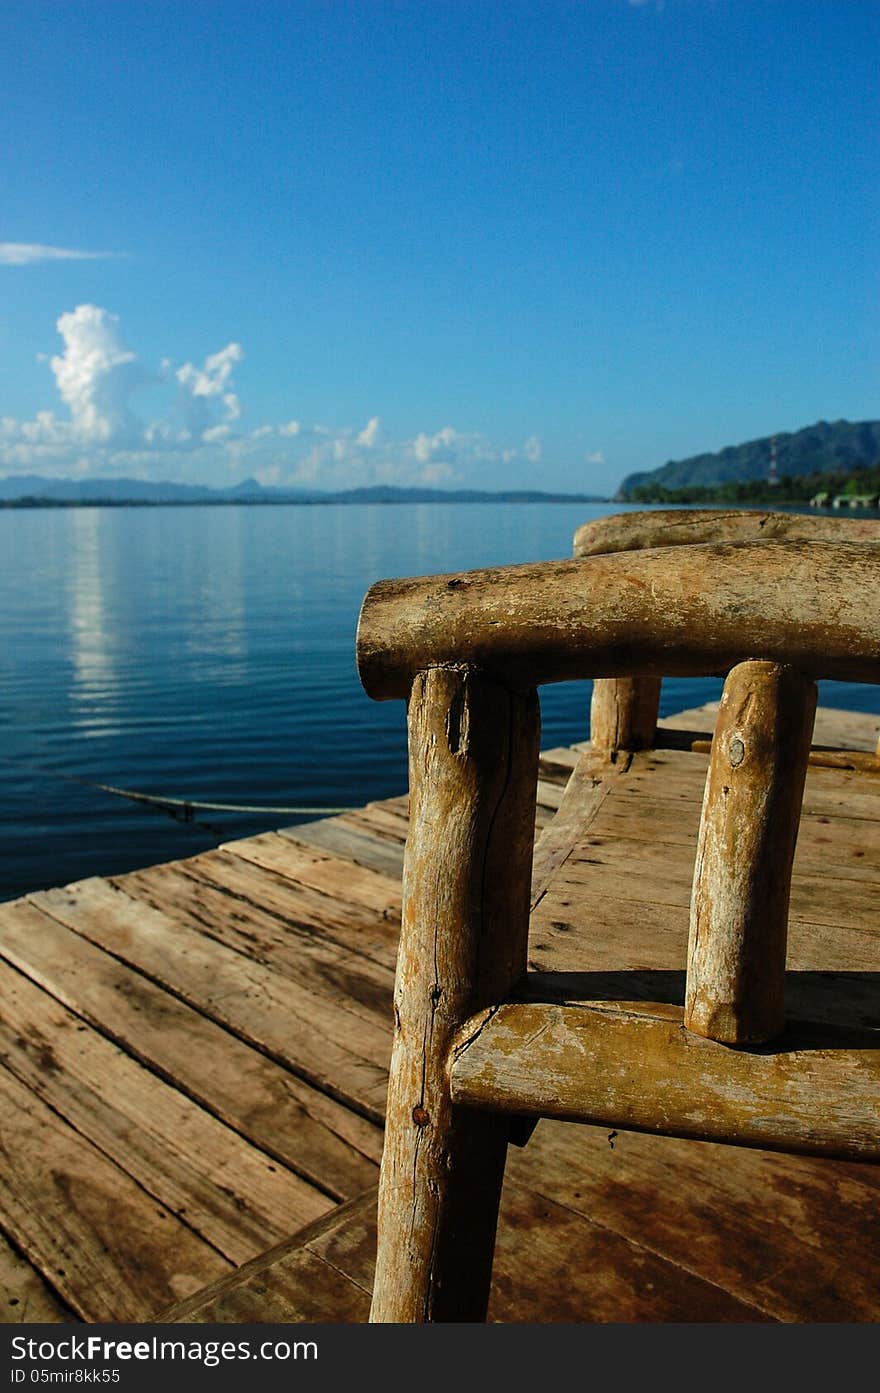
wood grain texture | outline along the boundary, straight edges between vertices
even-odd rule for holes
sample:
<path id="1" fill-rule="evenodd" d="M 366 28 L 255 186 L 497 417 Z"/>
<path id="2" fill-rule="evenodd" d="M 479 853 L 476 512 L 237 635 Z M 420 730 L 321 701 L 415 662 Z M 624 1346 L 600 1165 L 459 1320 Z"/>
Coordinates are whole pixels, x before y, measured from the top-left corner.
<path id="1" fill-rule="evenodd" d="M 880 543 L 779 541 L 771 547 L 759 541 L 649 550 L 376 583 L 363 601 L 358 633 L 358 669 L 366 692 L 377 699 L 407 696 L 414 674 L 430 667 L 464 665 L 477 668 L 509 688 L 523 691 L 541 683 L 588 677 L 720 674 L 753 656 L 789 664 L 808 675 L 869 682 L 880 682 L 880 615 L 875 600 L 880 584 Z"/>
<path id="2" fill-rule="evenodd" d="M 880 1254 L 875 1236 L 880 1168 L 874 1165 L 794 1156 L 774 1152 L 630 1132 L 542 1120 L 526 1150 L 509 1154 L 508 1178 L 668 1262 L 673 1275 L 676 1267 L 757 1308 L 766 1318 L 786 1322 L 875 1322 L 880 1297 Z M 672 1274 L 667 1278 L 673 1309 L 678 1285 Z M 564 1253 L 556 1265 L 573 1270 Z M 690 1320 L 686 1308 L 679 1307 L 681 1319 Z"/>
<path id="3" fill-rule="evenodd" d="M 14 1232 L 20 1248 L 80 1318 L 89 1321 L 140 1320 L 230 1270 L 232 1265 L 81 1136 L 6 1070 L 0 1067 L 0 1123 L 5 1138 L 14 1139 L 16 1166 L 0 1166 L 0 1222 L 5 1230 Z"/>
<path id="4" fill-rule="evenodd" d="M 364 1322 L 368 1318 L 372 1280 L 372 1256 L 375 1251 L 376 1189 L 337 1207 L 332 1213 L 299 1231 L 239 1268 L 162 1312 L 155 1318 L 162 1323 L 283 1323 L 307 1321 Z M 366 1283 L 352 1258 L 353 1254 L 362 1255 L 365 1246 L 369 1254 Z"/>
<path id="5" fill-rule="evenodd" d="M 306 1083 L 211 1020 L 25 901 L 0 906 L 0 955 L 81 1018 L 268 1153 L 338 1199 L 357 1194 L 375 1180 L 382 1145 L 379 1128 Z"/>
<path id="6" fill-rule="evenodd" d="M 376 1120 L 381 1120 L 386 1086 L 387 1034 L 380 1024 L 357 1015 L 348 1004 L 318 995 L 217 941 L 210 941 L 190 926 L 129 897 L 117 887 L 95 878 L 31 897 L 33 903 L 214 1020 L 296 1072 L 317 1087 Z"/>
<path id="7" fill-rule="evenodd" d="M 613 762 L 603 752 L 595 753 L 591 749 L 582 752 L 566 783 L 554 818 L 542 831 L 535 846 L 532 871 L 531 904 L 533 909 L 539 903 L 551 881 L 598 815 L 610 792 L 629 765 L 625 758 Z"/>
<path id="8" fill-rule="evenodd" d="M 127 891 L 174 922 L 193 929 L 281 976 L 288 977 L 316 996 L 343 1006 L 369 1023 L 386 1022 L 391 1004 L 393 962 L 378 963 L 373 956 L 359 952 L 354 944 L 370 945 L 369 929 L 376 923 L 376 912 L 351 910 L 348 923 L 340 912 L 341 927 L 331 924 L 333 908 L 342 911 L 341 903 L 307 889 L 304 893 L 319 902 L 318 913 L 303 914 L 302 896 L 269 871 L 223 852 L 209 852 L 191 860 L 131 874 Z M 122 879 L 110 883 L 125 889 Z M 340 935 L 348 941 L 341 945 L 337 940 Z"/>
<path id="9" fill-rule="evenodd" d="M 880 540 L 880 521 L 873 519 L 805 515 L 762 510 L 716 509 L 682 509 L 678 510 L 655 510 L 617 514 L 583 524 L 574 534 L 573 554 L 578 557 L 647 548 L 749 540 L 773 541 L 786 540 L 871 541 Z"/>
<path id="10" fill-rule="evenodd" d="M 73 1323 L 79 1318 L 31 1264 L 4 1236 L 0 1234 L 0 1321 L 3 1325 Z"/>
<path id="11" fill-rule="evenodd" d="M 451 1057 L 452 1095 L 456 1103 L 644 1131 L 857 1159 L 880 1160 L 880 1031 L 792 1029 L 775 1050 L 735 1050 L 683 1030 L 681 1007 L 653 1003 L 600 1002 L 510 1003 L 477 1015 L 463 1030 Z"/>
<path id="12" fill-rule="evenodd" d="M 781 1032 L 785 1022 L 784 981 L 791 879 L 817 694 L 815 683 L 788 667 L 752 660 L 735 667 L 726 679 L 713 741 L 697 845 L 691 903 L 684 1023 L 687 1029 L 713 1040 L 739 1044 L 768 1041 Z"/>
<path id="13" fill-rule="evenodd" d="M 622 750 L 635 750 L 649 748 L 654 744 L 661 687 L 661 677 L 647 675 L 635 677 L 598 678 L 594 681 L 590 711 L 590 740 L 593 750 L 612 753 Z"/>
<path id="14" fill-rule="evenodd" d="M 436 669 L 417 676 L 409 699 L 410 826 L 405 865 L 403 923 L 395 989 L 395 1029 L 379 1195 L 377 1267 L 371 1321 L 412 1322 L 482 1319 L 485 1315 L 497 1212 L 507 1141 L 506 1120 L 452 1108 L 445 1062 L 451 1039 L 471 1011 L 509 989 L 525 970 L 539 727 L 537 697 L 519 698 L 471 673 Z"/>
<path id="15" fill-rule="evenodd" d="M 4 1004 L 0 1029 L 0 1059 L 11 1073 L 141 1186 L 232 1262 L 241 1263 L 335 1205 L 329 1197 L 282 1167 L 96 1032 L 83 1030 L 81 1020 L 3 963 L 0 967 L 0 999 Z"/>

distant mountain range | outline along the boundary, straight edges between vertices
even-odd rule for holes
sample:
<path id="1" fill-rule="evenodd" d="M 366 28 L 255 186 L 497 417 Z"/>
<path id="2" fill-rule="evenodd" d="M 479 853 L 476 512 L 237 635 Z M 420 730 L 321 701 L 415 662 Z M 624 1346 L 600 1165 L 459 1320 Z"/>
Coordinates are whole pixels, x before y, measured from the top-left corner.
<path id="1" fill-rule="evenodd" d="M 851 422 L 840 420 L 832 423 L 821 421 L 793 433 L 781 433 L 678 461 L 670 461 L 654 471 L 632 474 L 624 479 L 616 495 L 616 501 L 641 498 L 654 486 L 670 489 L 713 487 L 724 483 L 768 479 L 775 441 L 776 471 L 779 477 L 797 477 L 824 473 L 857 471 L 880 462 L 880 421 Z"/>
<path id="2" fill-rule="evenodd" d="M 17 475 L 0 478 L 0 506 L 31 504 L 56 505 L 128 505 L 212 503 L 303 504 L 486 502 L 602 502 L 607 500 L 595 495 L 515 490 L 490 491 L 407 488 L 381 485 L 331 492 L 312 490 L 265 488 L 252 478 L 228 488 L 221 488 L 121 478 L 58 479 L 35 475 Z"/>

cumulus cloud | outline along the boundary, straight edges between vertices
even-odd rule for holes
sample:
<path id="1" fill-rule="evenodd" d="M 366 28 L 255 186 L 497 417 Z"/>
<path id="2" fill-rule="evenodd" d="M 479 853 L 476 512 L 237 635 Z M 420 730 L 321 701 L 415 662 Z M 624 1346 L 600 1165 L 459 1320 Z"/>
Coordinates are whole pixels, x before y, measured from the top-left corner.
<path id="1" fill-rule="evenodd" d="M 379 436 L 380 422 L 378 417 L 372 417 L 356 438 L 358 444 L 370 449 L 375 447 Z"/>
<path id="2" fill-rule="evenodd" d="M 19 266 L 28 265 L 49 261 L 73 261 L 105 259 L 116 255 L 109 252 L 62 248 L 39 244 L 8 242 L 0 242 L 0 264 Z"/>
<path id="3" fill-rule="evenodd" d="M 395 438 L 382 429 L 378 413 L 360 427 L 305 425 L 296 417 L 277 423 L 245 423 L 234 376 L 245 354 L 236 340 L 198 362 L 165 358 L 152 370 L 124 341 L 118 317 L 105 308 L 85 303 L 59 316 L 56 327 L 63 343 L 61 351 L 47 359 L 64 412 L 44 409 L 25 422 L 8 415 L 0 420 L 0 471 L 32 471 L 65 476 L 83 474 L 197 481 L 222 486 L 252 475 L 267 486 L 315 486 L 332 490 L 374 483 L 486 486 L 485 471 L 498 465 L 505 481 L 532 485 L 542 443 L 535 434 L 516 447 L 498 448 L 481 433 L 444 425 Z M 148 387 L 151 402 L 164 397 L 164 407 L 148 422 L 137 415 L 138 396 Z"/>
<path id="4" fill-rule="evenodd" d="M 62 314 L 57 321 L 57 328 L 64 342 L 64 353 L 51 358 L 50 363 L 61 398 L 70 410 L 73 433 L 85 443 L 105 443 L 111 440 L 131 442 L 136 433 L 136 421 L 129 408 L 128 399 L 132 391 L 148 379 L 135 354 L 124 347 L 119 335 L 118 317 L 94 305 L 81 305 L 71 312 Z"/>

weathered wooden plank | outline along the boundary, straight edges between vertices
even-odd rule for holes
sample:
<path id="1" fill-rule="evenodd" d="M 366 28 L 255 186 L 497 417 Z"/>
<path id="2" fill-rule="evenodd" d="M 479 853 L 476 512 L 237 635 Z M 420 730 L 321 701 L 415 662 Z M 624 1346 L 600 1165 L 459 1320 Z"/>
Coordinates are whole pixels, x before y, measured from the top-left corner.
<path id="1" fill-rule="evenodd" d="M 377 1121 L 381 1120 L 387 1080 L 388 1032 L 377 1023 L 373 1024 L 338 1002 L 317 995 L 258 963 L 151 908 L 104 881 L 96 878 L 30 897 L 33 904 L 130 965 L 318 1087 Z"/>
<path id="2" fill-rule="evenodd" d="M 880 776 L 880 757 L 876 753 L 853 749 L 813 746 L 807 754 L 807 763 L 810 768 L 828 768 L 855 771 L 861 774 Z M 659 747 L 687 750 L 695 753 L 710 754 L 712 741 L 709 736 L 690 731 L 668 731 L 657 742 Z"/>
<path id="3" fill-rule="evenodd" d="M 813 745 L 874 752 L 880 735 L 880 715 L 819 705 L 814 724 Z M 711 738 L 720 702 L 712 701 L 702 706 L 681 711 L 659 719 L 657 731 L 692 731 Z"/>
<path id="4" fill-rule="evenodd" d="M 4 1007 L 0 1023 L 0 1058 L 10 1073 L 134 1179 L 142 1187 L 233 1263 L 240 1263 L 334 1207 L 331 1199 L 282 1167 L 93 1030 L 83 1030 L 81 1020 L 4 963 L 0 967 L 0 998 Z"/>
<path id="5" fill-rule="evenodd" d="M 612 839 L 594 836 L 575 848 L 566 860 L 562 873 L 568 897 L 590 894 L 623 899 L 634 899 L 646 904 L 689 905 L 693 872 L 693 857 L 673 853 L 688 850 L 661 843 L 646 843 L 638 839 Z M 792 918 L 831 925 L 845 924 L 870 930 L 876 924 L 874 878 L 856 879 L 816 871 L 804 872 L 799 869 L 792 881 L 790 909 Z"/>
<path id="6" fill-rule="evenodd" d="M 837 816 L 832 819 L 823 814 L 803 813 L 801 817 L 794 865 L 796 873 L 830 874 L 850 879 L 869 880 L 880 879 L 880 836 L 870 820 Z M 701 808 L 697 802 L 672 804 L 631 797 L 625 788 L 617 787 L 614 798 L 607 801 L 589 829 L 593 836 L 610 840 L 623 839 L 695 848 Z"/>
<path id="7" fill-rule="evenodd" d="M 297 884 L 362 907 L 383 918 L 399 919 L 401 904 L 401 886 L 398 880 L 318 850 L 297 844 L 293 839 L 282 837 L 275 833 L 268 833 L 223 844 L 219 850 L 274 872 Z"/>
<path id="8" fill-rule="evenodd" d="M 452 1056 L 452 1096 L 457 1104 L 611 1125 L 617 1127 L 856 1159 L 880 1159 L 880 1031 L 789 1030 L 776 1049 L 736 1050 L 682 1030 L 682 1009 L 656 1003 L 611 1003 L 606 1002 L 510 1003 L 478 1015 L 463 1029 Z"/>
<path id="9" fill-rule="evenodd" d="M 663 798 L 672 803 L 701 801 L 708 764 L 708 755 L 677 750 L 658 749 L 635 756 L 627 780 L 627 791 L 635 796 L 657 799 L 659 783 L 663 786 Z M 807 774 L 802 812 L 811 815 L 835 817 L 840 814 L 850 818 L 862 817 L 875 822 L 879 820 L 878 801 L 880 794 L 877 780 L 867 778 L 858 771 L 810 767 Z"/>
<path id="10" fill-rule="evenodd" d="M 529 969 L 543 975 L 542 990 L 561 1000 L 587 996 L 612 1000 L 656 1000 L 683 1005 L 688 921 L 687 905 L 663 906 L 630 899 L 606 897 L 555 898 L 551 892 L 532 915 Z M 838 923 L 828 926 L 792 918 L 789 923 L 788 968 L 785 979 L 786 1011 L 796 1019 L 880 1029 L 880 945 L 876 931 Z"/>
<path id="11" fill-rule="evenodd" d="M 78 1317 L 27 1259 L 0 1233 L 0 1322 L 5 1325 L 43 1323 L 73 1323 L 78 1321 Z"/>
<path id="12" fill-rule="evenodd" d="M 391 1021 L 393 967 L 322 935 L 309 926 L 279 916 L 281 908 L 289 898 L 285 886 L 262 869 L 224 853 L 207 853 L 190 861 L 156 867 L 110 882 L 133 898 L 160 912 L 176 924 L 194 929 L 257 964 L 291 980 L 317 996 L 338 1003 L 370 1023 Z M 273 913 L 267 913 L 259 906 L 261 894 L 272 901 Z"/>
<path id="13" fill-rule="evenodd" d="M 143 899 L 172 914 L 175 894 L 185 915 L 193 911 L 193 889 L 174 879 L 164 883 L 172 868 L 190 877 L 196 886 L 212 885 L 220 893 L 218 919 L 255 917 L 271 932 L 301 931 L 310 940 L 324 941 L 393 970 L 399 934 L 399 916 L 390 911 L 387 917 L 343 898 L 302 886 L 229 851 L 207 853 L 191 860 L 132 873 L 110 880 L 135 898 Z M 204 925 L 211 923 L 211 915 L 202 915 Z"/>
<path id="14" fill-rule="evenodd" d="M 307 1248 L 296 1249 L 264 1276 L 257 1274 L 248 1282 L 221 1289 L 211 1288 L 204 1303 L 182 1315 L 164 1315 L 163 1322 L 259 1324 L 264 1323 L 362 1323 L 367 1320 L 371 1296 L 336 1268 Z M 312 1338 L 294 1331 L 289 1341 Z"/>
<path id="15" fill-rule="evenodd" d="M 582 1323 L 759 1322 L 769 1319 L 754 1302 L 735 1296 L 648 1249 L 642 1242 L 611 1231 L 600 1221 L 509 1179 L 505 1183 L 488 1316 L 493 1321 L 576 1322 Z"/>
<path id="16" fill-rule="evenodd" d="M 746 1295 L 736 1296 L 578 1210 L 577 1204 L 564 1204 L 509 1178 L 504 1187 L 489 1307 L 489 1320 L 513 1322 L 728 1321 L 762 1321 L 768 1318 Z M 363 1320 L 364 1306 L 355 1293 L 368 1291 L 372 1282 L 375 1246 L 375 1196 L 341 1207 L 326 1220 L 174 1308 L 163 1319 L 203 1322 Z M 303 1314 L 303 1250 L 329 1264 L 331 1271 L 351 1284 L 337 1306 L 337 1286 L 314 1286 L 307 1314 Z"/>
<path id="17" fill-rule="evenodd" d="M 0 906 L 0 954 L 75 1013 L 268 1153 L 336 1198 L 348 1198 L 376 1180 L 382 1141 L 380 1128 L 316 1090 L 197 1011 L 24 901 Z"/>
<path id="18" fill-rule="evenodd" d="M 304 845 L 317 847 L 341 858 L 375 870 L 392 878 L 401 879 L 403 868 L 403 846 L 394 844 L 386 837 L 367 832 L 355 823 L 347 821 L 343 816 L 277 829 L 280 835 L 291 838 Z"/>
<path id="19" fill-rule="evenodd" d="M 406 838 L 408 827 L 408 810 L 402 811 L 394 808 L 390 809 L 383 804 L 368 804 L 364 808 L 355 810 L 346 815 L 348 824 L 361 828 L 369 833 L 384 837 L 398 844 L 402 844 Z"/>
<path id="20" fill-rule="evenodd" d="M 579 746 L 563 746 L 553 747 L 543 750 L 539 757 L 539 776 L 546 778 L 550 778 L 560 782 L 566 782 L 584 749 L 589 746 L 589 742 L 584 742 Z"/>
<path id="21" fill-rule="evenodd" d="M 535 846 L 531 888 L 531 902 L 533 909 L 545 893 L 552 878 L 594 821 L 626 766 L 626 760 L 613 762 L 603 754 L 590 750 L 582 753 L 565 786 L 556 815 L 543 831 Z"/>
<path id="22" fill-rule="evenodd" d="M 4 1069 L 0 1069 L 0 1123 L 4 1136 L 14 1139 L 15 1166 L 0 1166 L 0 1223 L 11 1232 L 27 1257 L 48 1279 L 73 1311 L 86 1321 L 141 1321 L 231 1269 L 231 1264 L 152 1197 Z"/>
<path id="23" fill-rule="evenodd" d="M 587 1217 L 784 1322 L 834 1322 L 875 1321 L 880 1300 L 880 1254 L 876 1240 L 877 1167 L 635 1133 L 547 1120 L 540 1122 L 527 1148 L 509 1153 L 508 1174 L 520 1184 Z"/>
<path id="24" fill-rule="evenodd" d="M 161 1322 L 213 1323 L 288 1322 L 299 1321 L 364 1322 L 368 1318 L 375 1246 L 376 1194 L 374 1189 L 337 1207 L 334 1211 L 230 1273 L 160 1314 Z M 369 1253 L 369 1280 L 365 1282 L 352 1273 L 351 1252 Z M 339 1258 L 344 1251 L 349 1260 Z"/>
<path id="25" fill-rule="evenodd" d="M 364 600 L 358 626 L 358 670 L 366 692 L 375 699 L 406 697 L 416 672 L 456 664 L 479 670 L 510 689 L 525 691 L 537 684 L 583 678 L 633 676 L 633 672 L 694 677 L 724 671 L 752 657 L 789 664 L 809 676 L 873 683 L 880 681 L 880 619 L 874 599 L 880 584 L 880 543 L 780 541 L 769 547 L 761 541 L 691 546 L 683 553 L 664 548 L 445 575 L 382 581 L 372 586 Z"/>

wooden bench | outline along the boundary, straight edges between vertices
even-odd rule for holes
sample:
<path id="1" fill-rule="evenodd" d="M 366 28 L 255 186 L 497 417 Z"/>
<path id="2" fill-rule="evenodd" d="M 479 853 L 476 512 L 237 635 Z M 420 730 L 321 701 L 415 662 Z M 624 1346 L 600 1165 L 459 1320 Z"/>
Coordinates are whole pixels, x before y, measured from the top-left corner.
<path id="1" fill-rule="evenodd" d="M 380 583 L 365 598 L 358 638 L 359 672 L 371 697 L 407 699 L 410 759 L 410 829 L 405 859 L 403 921 L 395 994 L 395 1028 L 379 1199 L 378 1253 L 371 1319 L 378 1321 L 478 1320 L 484 1318 L 508 1139 L 537 1115 L 869 1161 L 880 1156 L 880 1052 L 877 1031 L 840 1022 L 802 1020 L 786 1029 L 783 992 L 789 887 L 819 677 L 880 682 L 880 552 L 875 533 L 851 540 L 801 525 L 826 519 L 792 521 L 793 536 L 760 533 L 729 541 L 690 541 L 599 550 L 564 561 Z M 625 681 L 727 673 L 713 742 L 697 847 L 684 1002 L 583 998 L 526 972 L 539 730 L 538 685 L 573 678 Z M 596 757 L 613 761 L 626 743 L 625 723 L 617 721 L 615 738 L 592 752 L 589 777 L 572 776 L 567 800 L 596 788 Z"/>

